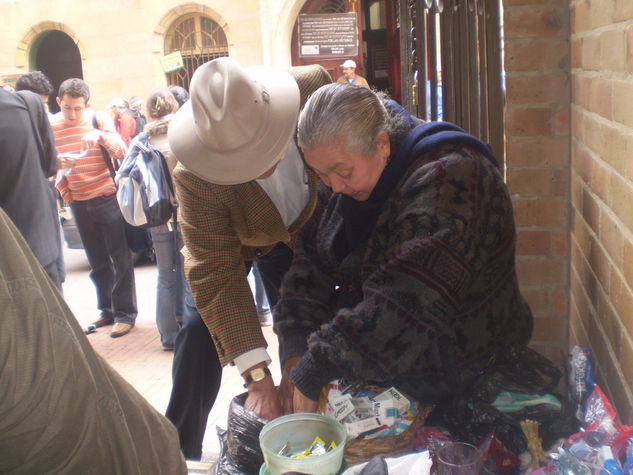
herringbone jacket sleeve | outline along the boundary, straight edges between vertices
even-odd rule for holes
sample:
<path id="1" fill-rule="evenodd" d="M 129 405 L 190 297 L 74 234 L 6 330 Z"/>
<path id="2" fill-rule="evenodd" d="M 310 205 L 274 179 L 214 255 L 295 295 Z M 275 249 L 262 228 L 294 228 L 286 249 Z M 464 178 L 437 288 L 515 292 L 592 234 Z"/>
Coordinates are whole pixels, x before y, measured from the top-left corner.
<path id="1" fill-rule="evenodd" d="M 248 202 L 252 189 L 248 187 L 230 187 L 213 185 L 197 177 L 180 165 L 174 169 L 174 179 L 179 207 L 179 216 L 184 242 L 185 272 L 198 310 L 208 328 L 223 366 L 232 362 L 235 357 L 255 348 L 267 346 L 257 316 L 251 291 L 247 280 L 242 252 L 242 237 L 238 234 L 243 227 L 249 227 L 239 220 L 240 213 L 235 213 L 242 200 Z"/>

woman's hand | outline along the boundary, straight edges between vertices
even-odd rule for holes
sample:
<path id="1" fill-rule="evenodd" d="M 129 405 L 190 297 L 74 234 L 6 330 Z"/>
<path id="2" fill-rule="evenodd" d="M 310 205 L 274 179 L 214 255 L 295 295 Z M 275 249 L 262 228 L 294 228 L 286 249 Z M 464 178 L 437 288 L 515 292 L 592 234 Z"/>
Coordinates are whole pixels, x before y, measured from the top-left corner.
<path id="1" fill-rule="evenodd" d="M 290 377 L 290 370 L 300 361 L 301 357 L 288 358 L 284 364 L 282 375 L 282 377 L 279 388 L 279 393 L 283 414 L 291 414 L 293 411 L 293 397 L 295 389 Z"/>
<path id="2" fill-rule="evenodd" d="M 293 401 L 293 409 L 295 413 L 307 412 L 309 413 L 316 412 L 317 406 L 317 401 L 313 401 L 304 395 L 295 387 Z"/>

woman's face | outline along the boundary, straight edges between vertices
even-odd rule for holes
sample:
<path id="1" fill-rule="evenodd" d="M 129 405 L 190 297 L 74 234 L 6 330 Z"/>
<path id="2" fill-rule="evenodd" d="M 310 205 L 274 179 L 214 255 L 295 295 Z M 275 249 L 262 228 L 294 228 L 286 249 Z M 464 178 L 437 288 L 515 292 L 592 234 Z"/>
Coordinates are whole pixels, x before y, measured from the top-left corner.
<path id="1" fill-rule="evenodd" d="M 376 144 L 376 152 L 371 156 L 349 153 L 337 144 L 319 146 L 313 149 L 304 151 L 304 157 L 309 166 L 314 169 L 324 183 L 337 193 L 345 194 L 358 201 L 364 201 L 368 199 L 380 177 L 386 165 L 390 152 L 389 136 L 384 132 L 380 132 L 374 140 Z"/>

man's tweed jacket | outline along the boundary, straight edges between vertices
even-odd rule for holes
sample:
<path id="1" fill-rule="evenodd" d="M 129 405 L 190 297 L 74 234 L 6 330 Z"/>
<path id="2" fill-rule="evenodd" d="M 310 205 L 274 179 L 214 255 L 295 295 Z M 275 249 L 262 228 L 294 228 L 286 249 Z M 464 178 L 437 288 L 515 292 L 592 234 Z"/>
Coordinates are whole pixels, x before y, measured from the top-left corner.
<path id="1" fill-rule="evenodd" d="M 316 205 L 316 193 L 319 180 L 315 173 L 306 166 L 310 192 L 309 202 L 295 222 L 288 228 L 284 223 L 277 209 L 263 189 L 254 181 L 238 185 L 225 186 L 212 184 L 201 179 L 179 164 L 173 172 L 179 209 L 179 217 L 184 241 L 185 271 L 197 308 L 211 334 L 222 366 L 232 362 L 234 358 L 255 348 L 268 346 L 262 332 L 244 267 L 244 261 L 253 260 L 266 254 L 278 243 L 284 243 L 292 248 L 298 232 L 311 215 Z M 299 85 L 302 107 L 312 91 L 332 81 L 329 75 L 321 66 L 295 67 L 289 70 Z"/>

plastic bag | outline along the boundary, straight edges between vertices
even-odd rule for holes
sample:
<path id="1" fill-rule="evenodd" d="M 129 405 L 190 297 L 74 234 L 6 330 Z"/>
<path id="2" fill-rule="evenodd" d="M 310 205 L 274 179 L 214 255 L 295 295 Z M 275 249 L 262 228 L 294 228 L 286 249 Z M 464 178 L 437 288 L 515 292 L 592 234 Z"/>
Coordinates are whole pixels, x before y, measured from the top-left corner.
<path id="1" fill-rule="evenodd" d="M 227 436 L 227 431 L 216 426 L 220 447 L 220 453 L 218 461 L 215 467 L 214 475 L 242 475 L 245 473 L 234 464 L 228 452 L 226 444 Z"/>
<path id="2" fill-rule="evenodd" d="M 489 404 L 477 399 L 462 399 L 437 405 L 426 418 L 425 425 L 443 427 L 449 431 L 454 440 L 469 443 L 476 445 L 491 432 L 513 453 L 518 455 L 527 449 L 527 441 L 518 421 L 508 415 L 502 413 Z"/>
<path id="3" fill-rule="evenodd" d="M 244 472 L 253 473 L 258 473 L 261 466 L 264 461 L 259 442 L 259 435 L 261 430 L 268 420 L 259 417 L 254 412 L 247 409 L 244 406 L 248 393 L 245 392 L 233 398 L 229 407 L 227 434 L 226 440 L 227 452 L 233 464 Z"/>

